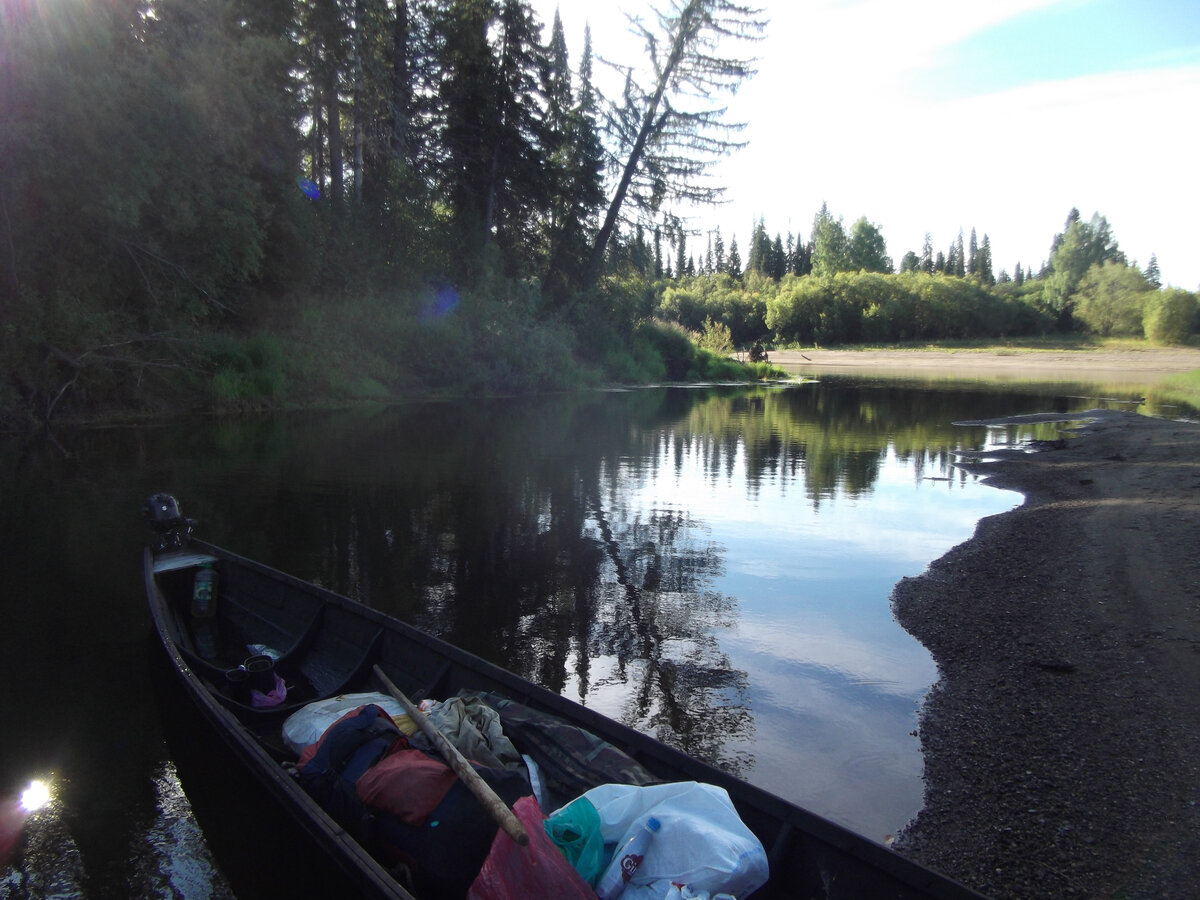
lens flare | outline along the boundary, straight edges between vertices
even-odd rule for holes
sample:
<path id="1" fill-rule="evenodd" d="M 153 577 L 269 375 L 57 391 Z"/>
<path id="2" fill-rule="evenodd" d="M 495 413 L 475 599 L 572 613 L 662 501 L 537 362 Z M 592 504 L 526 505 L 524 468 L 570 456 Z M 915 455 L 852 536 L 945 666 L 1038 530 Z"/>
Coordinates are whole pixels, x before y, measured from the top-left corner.
<path id="1" fill-rule="evenodd" d="M 33 780 L 27 788 L 23 791 L 20 801 L 21 808 L 26 812 L 31 813 L 43 807 L 50 801 L 51 797 L 49 786 L 43 780 Z"/>
<path id="2" fill-rule="evenodd" d="M 296 182 L 302 192 L 312 199 L 316 200 L 320 198 L 320 192 L 318 186 L 310 180 L 301 176 L 297 176 Z"/>

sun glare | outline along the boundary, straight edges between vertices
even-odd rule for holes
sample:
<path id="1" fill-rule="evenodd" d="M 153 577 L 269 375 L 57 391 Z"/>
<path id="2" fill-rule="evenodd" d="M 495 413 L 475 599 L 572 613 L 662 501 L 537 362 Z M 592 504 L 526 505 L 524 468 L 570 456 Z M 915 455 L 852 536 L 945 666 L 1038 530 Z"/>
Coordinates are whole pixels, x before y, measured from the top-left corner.
<path id="1" fill-rule="evenodd" d="M 27 812 L 34 812 L 48 803 L 51 798 L 49 786 L 41 780 L 33 780 L 27 788 L 22 792 L 20 803 L 22 808 Z"/>

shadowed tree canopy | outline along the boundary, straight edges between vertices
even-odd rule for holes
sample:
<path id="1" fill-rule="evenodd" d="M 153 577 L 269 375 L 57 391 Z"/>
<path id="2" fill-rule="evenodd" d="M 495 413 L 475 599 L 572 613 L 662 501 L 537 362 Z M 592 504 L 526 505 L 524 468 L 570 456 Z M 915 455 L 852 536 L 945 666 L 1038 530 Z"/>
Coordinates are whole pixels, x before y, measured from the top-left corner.
<path id="1" fill-rule="evenodd" d="M 750 60 L 721 53 L 721 43 L 726 40 L 758 40 L 766 24 L 758 9 L 726 0 L 669 0 L 664 8 L 654 8 L 650 23 L 631 16 L 631 29 L 642 38 L 647 55 L 643 67 L 622 67 L 625 77 L 623 94 L 608 116 L 608 131 L 613 154 L 612 167 L 620 173 L 592 248 L 586 284 L 596 282 L 607 247 L 627 206 L 643 217 L 657 216 L 668 203 L 711 203 L 722 191 L 702 178 L 710 166 L 721 156 L 742 145 L 731 138 L 742 126 L 724 121 L 725 107 L 717 105 L 715 96 L 735 92 L 740 84 L 754 73 Z"/>

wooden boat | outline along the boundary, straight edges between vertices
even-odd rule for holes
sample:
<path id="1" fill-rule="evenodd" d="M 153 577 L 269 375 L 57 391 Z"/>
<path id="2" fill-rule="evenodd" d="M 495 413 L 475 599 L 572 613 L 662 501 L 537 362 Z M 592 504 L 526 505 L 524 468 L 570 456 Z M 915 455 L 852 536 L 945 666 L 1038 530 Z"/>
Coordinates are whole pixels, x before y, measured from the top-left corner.
<path id="1" fill-rule="evenodd" d="M 346 693 L 384 690 L 375 667 L 411 699 L 452 697 L 461 690 L 493 692 L 577 725 L 619 748 L 663 781 L 699 781 L 726 789 L 743 823 L 759 838 L 770 860 L 770 880 L 753 894 L 753 898 L 872 898 L 964 900 L 982 895 L 814 813 L 746 783 L 411 626 L 347 598 L 191 537 L 191 527 L 169 495 L 157 495 L 156 541 L 144 553 L 144 577 L 151 615 L 172 669 L 199 710 L 259 782 L 345 874 L 347 894 L 376 898 L 414 898 L 379 862 L 309 796 L 288 770 L 295 757 L 280 738 L 283 719 L 307 702 Z M 256 710 L 231 684 L 228 675 L 246 644 L 263 644 L 283 652 L 273 666 L 293 687 L 280 707 Z M 191 611 L 196 572 L 211 565 L 217 575 L 215 626 L 223 645 L 206 648 Z"/>

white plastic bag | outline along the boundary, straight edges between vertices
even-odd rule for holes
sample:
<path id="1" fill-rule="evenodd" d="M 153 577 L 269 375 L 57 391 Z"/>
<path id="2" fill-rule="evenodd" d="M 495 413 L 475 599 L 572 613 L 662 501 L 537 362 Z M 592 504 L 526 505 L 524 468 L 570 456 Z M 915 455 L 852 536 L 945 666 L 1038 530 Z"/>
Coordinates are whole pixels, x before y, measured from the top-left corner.
<path id="1" fill-rule="evenodd" d="M 376 704 L 385 710 L 389 716 L 397 717 L 405 714 L 399 702 L 384 693 L 356 693 L 340 695 L 311 703 L 289 716 L 283 725 L 282 736 L 285 743 L 298 755 L 321 738 L 327 728 L 349 711 L 367 704 Z"/>
<path id="2" fill-rule="evenodd" d="M 726 892 L 742 898 L 767 882 L 769 870 L 766 854 L 760 842 L 740 819 L 725 789 L 693 781 L 659 785 L 643 786 L 612 784 L 599 786 L 584 794 L 600 815 L 602 835 L 606 844 L 622 845 L 651 815 L 659 820 L 661 827 L 647 848 L 644 859 L 622 895 L 622 900 L 646 900 L 665 897 L 673 881 L 710 894 Z"/>

